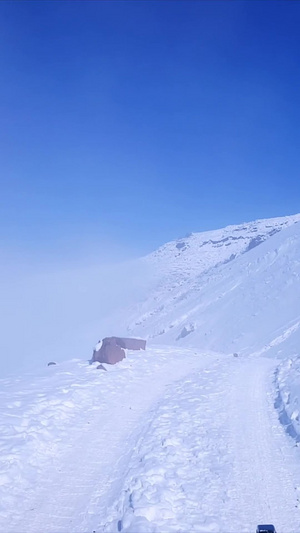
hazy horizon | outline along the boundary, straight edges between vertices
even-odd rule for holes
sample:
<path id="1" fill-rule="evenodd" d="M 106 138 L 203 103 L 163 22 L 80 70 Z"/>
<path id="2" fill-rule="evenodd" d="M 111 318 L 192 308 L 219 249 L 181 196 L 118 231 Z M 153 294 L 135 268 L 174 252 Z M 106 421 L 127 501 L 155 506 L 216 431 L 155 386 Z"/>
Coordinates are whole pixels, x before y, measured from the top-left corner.
<path id="1" fill-rule="evenodd" d="M 247 0 L 227 1 L 155 1 L 143 2 L 115 0 L 111 2 L 71 1 L 1 0 L 0 5 L 0 62 L 2 77 L 0 88 L 1 119 L 0 152 L 1 197 L 0 202 L 0 256 L 2 341 L 0 346 L 3 365 L 22 367 L 22 357 L 43 360 L 76 354 L 85 357 L 98 337 L 99 325 L 120 302 L 140 291 L 144 274 L 123 266 L 169 242 L 188 233 L 206 231 L 257 219 L 283 216 L 299 212 L 300 183 L 299 176 L 299 38 L 300 4 L 292 1 L 251 2 Z"/>

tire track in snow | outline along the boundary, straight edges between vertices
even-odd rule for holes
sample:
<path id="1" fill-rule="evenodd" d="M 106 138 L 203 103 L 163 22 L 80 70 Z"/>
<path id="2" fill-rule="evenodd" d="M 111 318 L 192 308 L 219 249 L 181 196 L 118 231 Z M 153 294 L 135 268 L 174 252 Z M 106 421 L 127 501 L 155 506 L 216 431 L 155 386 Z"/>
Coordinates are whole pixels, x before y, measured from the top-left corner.
<path id="1" fill-rule="evenodd" d="M 89 533 L 97 531 L 137 533 L 155 532 L 159 533 L 192 531 L 217 533 L 253 532 L 259 521 L 274 521 L 278 533 L 300 533 L 300 514 L 295 487 L 300 486 L 299 450 L 294 448 L 279 422 L 273 403 L 272 373 L 275 366 L 275 361 L 261 358 L 195 357 L 195 353 L 167 348 L 147 355 L 133 366 L 127 361 L 112 373 L 103 376 L 102 385 L 91 393 L 84 380 L 84 394 L 97 395 L 92 407 L 74 418 L 74 426 L 56 435 L 58 452 L 49 465 L 42 463 L 34 488 L 24 492 L 16 507 L 12 498 L 11 509 L 0 510 L 0 531 L 7 533 Z M 145 432 L 139 437 L 143 426 Z"/>
<path id="2" fill-rule="evenodd" d="M 233 462 L 233 474 L 230 492 L 232 496 L 231 509 L 231 531 L 255 531 L 256 523 L 274 523 L 278 533 L 298 533 L 300 529 L 300 514 L 298 506 L 295 477 L 299 478 L 299 455 L 297 464 L 293 453 L 292 442 L 288 440 L 278 420 L 277 413 L 274 408 L 274 400 L 273 371 L 276 365 L 276 361 L 269 359 L 262 359 L 252 358 L 244 361 L 239 361 L 232 378 L 231 399 L 231 410 L 232 414 L 231 427 Z"/>
<path id="3" fill-rule="evenodd" d="M 173 384 L 158 405 L 136 447 L 117 500 L 108 513 L 108 521 L 96 531 L 131 533 L 159 533 L 192 531 L 218 533 L 254 532 L 258 523 L 274 522 L 278 533 L 300 533 L 300 512 L 298 508 L 296 481 L 300 479 L 299 465 L 300 459 L 278 420 L 278 416 L 273 404 L 274 391 L 273 372 L 277 362 L 267 359 L 249 358 L 241 359 L 222 357 L 216 366 L 192 375 L 180 383 Z"/>
<path id="4" fill-rule="evenodd" d="M 89 378 L 87 374 L 77 389 L 85 396 L 84 406 L 72 419 L 72 423 L 63 429 L 53 428 L 56 454 L 48 457 L 39 446 L 43 446 L 42 436 L 37 441 L 35 449 L 41 452 L 41 458 L 37 457 L 34 482 L 27 486 L 27 479 L 16 477 L 14 485 L 10 484 L 7 494 L 8 498 L 5 506 L 0 507 L 0 529 L 1 533 L 90 533 L 94 530 L 96 525 L 105 520 L 107 509 L 117 496 L 122 478 L 143 423 L 143 417 L 165 392 L 165 387 L 171 382 L 183 378 L 193 370 L 210 365 L 216 357 L 204 356 L 188 350 L 165 347 L 166 348 L 149 350 L 132 361 L 130 356 L 114 369 L 110 370 L 89 389 Z M 21 454 L 20 459 L 30 460 L 30 456 Z M 48 416 L 54 416 L 51 409 Z M 90 408 L 86 407 L 90 399 Z"/>
<path id="5" fill-rule="evenodd" d="M 118 499 L 108 513 L 107 521 L 96 531 L 131 533 L 159 533 L 196 531 L 204 533 L 217 533 L 223 530 L 219 518 L 220 503 L 227 500 L 226 483 L 230 470 L 228 459 L 228 422 L 227 418 L 228 392 L 225 378 L 228 372 L 228 358 L 223 357 L 213 365 L 170 386 L 149 420 L 144 433 L 137 444 L 136 451 L 132 458 Z"/>

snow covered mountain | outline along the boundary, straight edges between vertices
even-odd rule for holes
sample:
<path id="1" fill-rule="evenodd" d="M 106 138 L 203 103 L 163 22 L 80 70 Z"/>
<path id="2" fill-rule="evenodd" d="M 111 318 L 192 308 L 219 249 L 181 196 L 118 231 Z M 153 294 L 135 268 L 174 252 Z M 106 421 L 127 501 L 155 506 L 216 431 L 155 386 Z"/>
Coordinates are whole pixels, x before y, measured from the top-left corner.
<path id="1" fill-rule="evenodd" d="M 158 268 L 162 274 L 170 275 L 170 273 L 180 277 L 195 276 L 215 266 L 229 262 L 260 244 L 278 232 L 300 221 L 300 214 L 290 216 L 258 220 L 238 225 L 231 225 L 221 229 L 198 233 L 192 233 L 181 239 L 167 243 L 152 253 L 146 256 L 145 260 Z"/>
<path id="2" fill-rule="evenodd" d="M 220 230 L 194 234 L 167 244 L 145 258 L 159 276 L 157 285 L 145 299 L 132 309 L 127 326 L 127 333 L 146 337 L 152 342 L 163 344 L 174 344 L 230 353 L 268 353 L 282 356 L 296 353 L 300 342 L 300 306 L 299 302 L 300 254 L 300 214 L 289 217 L 261 220 L 237 226 L 229 226 Z"/>
<path id="3" fill-rule="evenodd" d="M 299 355 L 300 337 L 300 215 L 255 222 L 190 236 L 164 246 L 140 261 L 156 275 L 155 284 L 145 290 L 145 299 L 112 321 L 113 333 L 130 333 L 147 337 L 149 341 L 146 352 L 129 352 L 123 361 L 102 371 L 82 357 L 40 369 L 38 373 L 1 380 L 0 433 L 0 532 L 61 533 L 170 533 L 176 531 L 196 531 L 204 533 L 254 533 L 257 523 L 274 523 L 278 533 L 298 533 L 300 502 L 300 359 Z"/>

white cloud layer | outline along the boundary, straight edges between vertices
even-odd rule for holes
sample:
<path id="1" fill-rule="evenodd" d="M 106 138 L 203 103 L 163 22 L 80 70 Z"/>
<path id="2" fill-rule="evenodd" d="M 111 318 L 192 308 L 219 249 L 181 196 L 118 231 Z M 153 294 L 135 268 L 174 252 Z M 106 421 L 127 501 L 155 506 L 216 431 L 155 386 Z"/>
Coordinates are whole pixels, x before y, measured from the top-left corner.
<path id="1" fill-rule="evenodd" d="M 37 260 L 23 263 L 15 258 L 4 261 L 0 271 L 0 285 L 1 289 L 0 316 L 2 331 L 0 339 L 0 373 L 2 377 L 15 370 L 22 371 L 46 364 L 51 360 L 63 360 L 75 357 L 90 359 L 93 346 L 99 338 L 111 334 L 119 335 L 118 324 L 111 325 L 109 318 L 113 311 L 128 305 L 143 292 L 143 287 L 150 282 L 150 275 L 138 261 L 118 263 L 101 262 L 101 258 L 94 258 L 92 262 L 89 255 L 89 264 L 81 262 L 53 261 L 50 267 Z"/>

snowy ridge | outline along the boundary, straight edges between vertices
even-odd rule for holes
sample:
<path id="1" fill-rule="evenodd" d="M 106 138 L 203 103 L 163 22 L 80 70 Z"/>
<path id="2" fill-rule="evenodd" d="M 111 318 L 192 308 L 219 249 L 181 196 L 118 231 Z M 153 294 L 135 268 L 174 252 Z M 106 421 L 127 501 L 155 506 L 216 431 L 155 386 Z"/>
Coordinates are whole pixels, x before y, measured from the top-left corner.
<path id="1" fill-rule="evenodd" d="M 168 313 L 167 306 L 172 306 L 175 300 L 185 299 L 188 290 L 194 290 L 199 291 L 199 277 L 210 272 L 218 266 L 232 261 L 265 241 L 281 230 L 297 223 L 300 219 L 300 214 L 290 216 L 259 220 L 234 226 L 228 226 L 222 229 L 199 233 L 193 233 L 185 238 L 167 243 L 141 260 L 156 273 L 156 285 L 151 287 L 151 292 L 141 301 L 126 313 L 129 318 L 123 330 L 134 333 L 142 324 L 143 335 L 148 334 L 152 338 L 165 332 L 163 327 L 153 332 L 151 323 L 152 317 L 160 314 L 163 316 Z"/>
<path id="2" fill-rule="evenodd" d="M 198 275 L 217 265 L 226 263 L 257 246 L 278 232 L 300 221 L 300 214 L 290 216 L 267 219 L 263 219 L 237 225 L 231 225 L 221 229 L 197 233 L 192 233 L 184 238 L 169 242 L 144 258 L 144 260 L 158 267 L 163 274 L 165 273 L 169 276 L 172 272 L 185 277 L 188 275 Z"/>
<path id="3" fill-rule="evenodd" d="M 238 248 L 240 255 L 230 262 L 226 261 L 224 248 L 221 249 L 222 264 L 215 265 L 196 275 L 196 266 L 193 274 L 184 278 L 185 269 L 176 277 L 171 259 L 162 269 L 163 273 L 170 263 L 170 283 L 162 287 L 158 284 L 157 292 L 153 292 L 135 311 L 131 310 L 131 320 L 127 327 L 128 332 L 142 336 L 146 336 L 154 342 L 179 343 L 186 346 L 217 351 L 261 354 L 266 352 L 283 356 L 297 354 L 300 339 L 299 320 L 300 240 L 300 224 L 295 224 L 299 219 L 299 215 L 285 219 L 284 230 L 277 231 L 283 222 L 276 221 L 275 227 L 269 222 L 263 221 L 262 227 L 273 235 L 265 234 L 266 239 L 257 246 L 245 252 L 243 247 Z M 247 229 L 247 244 L 252 232 L 258 225 L 253 223 Z M 288 302 L 288 306 L 282 306 L 282 302 Z M 189 259 L 191 265 L 194 253 Z M 201 263 L 201 257 L 196 265 Z"/>

